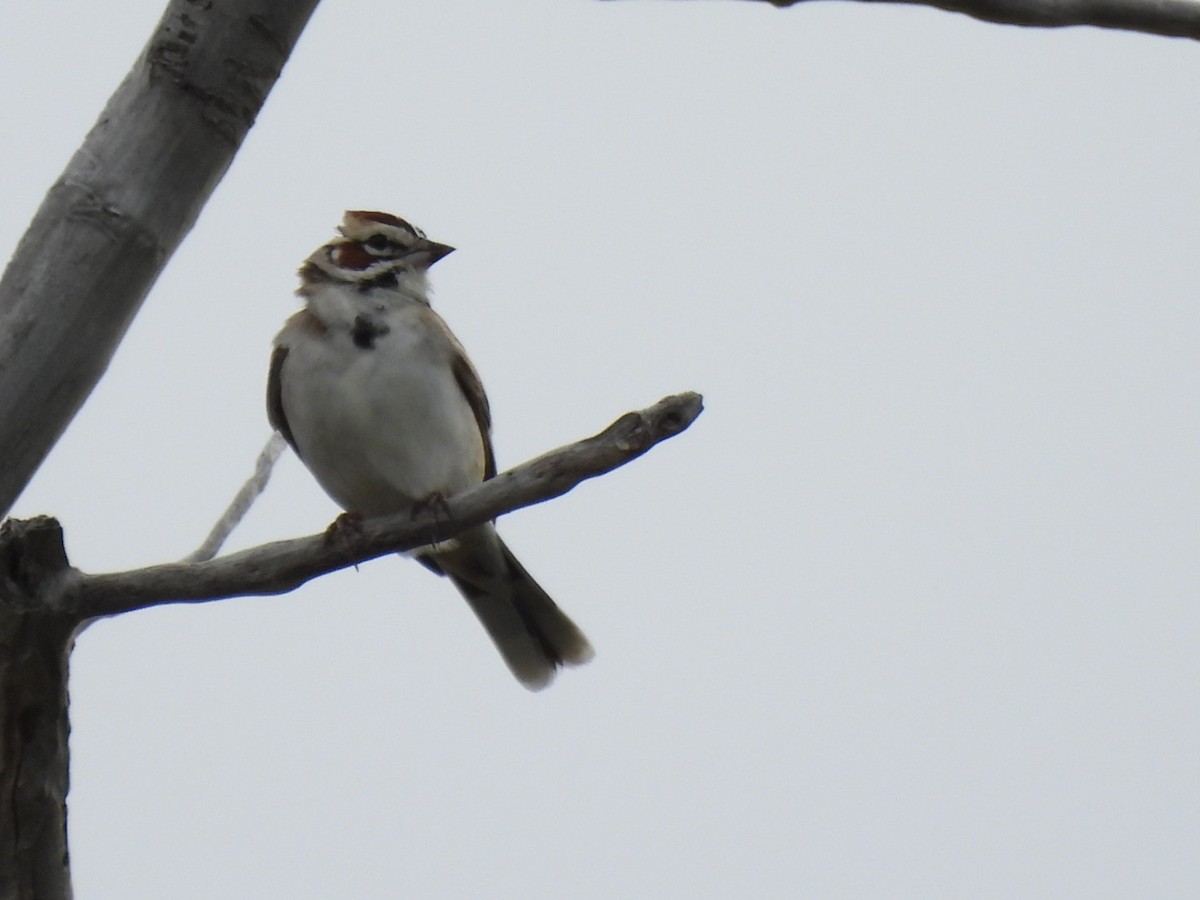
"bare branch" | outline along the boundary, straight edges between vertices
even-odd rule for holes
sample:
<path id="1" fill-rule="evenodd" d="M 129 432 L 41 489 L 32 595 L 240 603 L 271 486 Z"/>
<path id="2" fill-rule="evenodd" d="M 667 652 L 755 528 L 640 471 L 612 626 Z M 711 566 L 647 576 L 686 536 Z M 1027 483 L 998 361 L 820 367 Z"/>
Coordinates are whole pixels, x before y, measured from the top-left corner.
<path id="1" fill-rule="evenodd" d="M 9 508 L 97 382 L 152 284 L 189 229 L 249 130 L 317 1 L 218 0 L 202 3 L 172 0 L 144 51 L 37 212 L 0 281 L 0 517 Z"/>
<path id="2" fill-rule="evenodd" d="M 450 499 L 447 508 L 414 516 L 406 514 L 364 522 L 361 535 L 348 541 L 329 541 L 323 534 L 268 544 L 209 561 L 164 564 L 127 572 L 89 575 L 73 570 L 43 589 L 39 597 L 54 614 L 79 620 L 122 613 L 161 604 L 210 601 L 235 596 L 285 593 L 319 575 L 397 551 L 409 550 L 450 538 L 461 531 L 514 510 L 561 496 L 586 479 L 601 475 L 640 456 L 656 444 L 685 430 L 702 411 L 702 398 L 693 392 L 667 397 L 643 411 L 627 413 L 598 435 L 550 452 L 499 475 L 476 488 Z"/>
<path id="3" fill-rule="evenodd" d="M 73 635 L 90 619 L 167 603 L 208 601 L 237 595 L 282 593 L 324 573 L 391 552 L 420 547 L 513 510 L 559 496 L 585 480 L 621 466 L 690 426 L 703 409 L 700 395 L 687 393 L 665 398 L 646 410 L 625 414 L 602 433 L 551 452 L 515 468 L 449 501 L 446 509 L 415 517 L 406 515 L 366 522 L 358 539 L 331 542 L 321 535 L 283 541 L 204 562 L 181 562 L 122 573 L 87 575 L 69 566 L 61 528 L 52 517 L 5 521 L 0 528 L 0 717 L 6 737 L 0 741 L 0 794 L 5 797 L 7 813 L 0 821 L 0 900 L 33 897 L 70 900 L 71 888 L 66 847 L 66 795 L 68 776 L 67 670 Z"/>
<path id="4" fill-rule="evenodd" d="M 946 11 L 960 13 L 993 23 L 1038 27 L 1090 26 L 1167 36 L 1200 39 L 1200 2 L 1196 0 L 859 0 L 863 2 L 904 3 L 929 6 Z M 782 8 L 798 5 L 809 0 L 752 0 L 756 2 Z"/>

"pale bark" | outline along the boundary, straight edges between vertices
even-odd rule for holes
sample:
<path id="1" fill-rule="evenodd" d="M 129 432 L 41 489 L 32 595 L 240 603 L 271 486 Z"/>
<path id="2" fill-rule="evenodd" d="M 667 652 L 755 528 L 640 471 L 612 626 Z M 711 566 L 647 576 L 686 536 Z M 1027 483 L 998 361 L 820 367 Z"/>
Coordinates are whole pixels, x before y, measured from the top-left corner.
<path id="1" fill-rule="evenodd" d="M 203 3 L 173 0 L 142 54 L 57 182 L 50 189 L 0 280 L 0 516 L 6 513 L 106 369 L 114 351 L 154 281 L 195 220 L 241 144 L 318 0 L 213 0 Z"/>

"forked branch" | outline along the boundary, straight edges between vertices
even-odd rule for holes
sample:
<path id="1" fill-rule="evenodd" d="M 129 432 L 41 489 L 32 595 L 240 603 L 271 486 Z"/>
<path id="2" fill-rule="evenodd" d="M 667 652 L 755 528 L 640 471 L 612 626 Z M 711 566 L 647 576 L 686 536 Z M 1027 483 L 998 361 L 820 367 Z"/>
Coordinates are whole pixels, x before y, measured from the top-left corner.
<path id="1" fill-rule="evenodd" d="M 6 723 L 0 747 L 0 790 L 8 814 L 0 817 L 0 900 L 35 898 L 70 900 L 71 890 L 66 843 L 66 793 L 68 778 L 67 664 L 76 628 L 91 619 L 164 604 L 286 592 L 321 574 L 392 552 L 416 548 L 516 509 L 560 496 L 585 480 L 617 468 L 687 428 L 703 409 L 700 395 L 687 393 L 668 397 L 648 409 L 624 415 L 598 435 L 544 454 L 448 501 L 446 508 L 416 516 L 403 515 L 364 523 L 360 534 L 333 541 L 319 535 L 279 542 L 206 561 L 188 561 L 111 574 L 88 575 L 69 566 L 58 521 L 48 517 L 5 521 L 0 527 L 0 722 Z M 262 485 L 254 479 L 244 493 L 251 497 Z"/>
<path id="2" fill-rule="evenodd" d="M 512 511 L 560 496 L 585 480 L 601 475 L 637 458 L 658 443 L 687 429 L 703 409 L 701 396 L 692 392 L 667 397 L 645 410 L 627 413 L 599 434 L 552 451 L 505 472 L 467 492 L 449 499 L 445 508 L 363 522 L 362 532 L 332 541 L 322 534 L 276 542 L 203 562 L 184 561 L 117 573 L 86 574 L 72 568 L 44 580 L 36 594 L 44 612 L 76 622 L 164 604 L 203 602 L 236 596 L 286 593 L 317 576 L 390 553 L 412 549 L 449 538 L 463 530 Z"/>

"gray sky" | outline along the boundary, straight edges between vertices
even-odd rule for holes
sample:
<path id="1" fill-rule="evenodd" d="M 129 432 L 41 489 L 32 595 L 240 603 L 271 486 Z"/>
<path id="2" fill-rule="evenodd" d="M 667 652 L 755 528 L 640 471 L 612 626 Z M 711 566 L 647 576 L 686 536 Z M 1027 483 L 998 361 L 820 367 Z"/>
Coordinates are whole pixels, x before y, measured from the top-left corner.
<path id="1" fill-rule="evenodd" d="M 322 579 L 289 596 L 155 610 L 99 623 L 82 636 L 73 657 L 71 843 L 79 898 L 708 897 L 1193 897 L 1200 891 L 1200 474 L 1200 308 L 1200 48 L 1183 41 L 1089 30 L 1023 31 L 914 8 L 819 3 L 784 12 L 745 3 L 368 1 L 323 4 L 228 176 L 153 292 L 103 382 L 15 509 L 62 517 L 73 563 L 94 572 L 178 559 L 199 543 L 268 437 L 262 399 L 270 339 L 296 304 L 294 269 L 351 207 L 392 210 L 460 250 L 434 269 L 435 303 L 469 349 L 491 395 L 501 467 L 594 432 L 621 413 L 682 389 L 703 391 L 708 409 L 691 431 L 618 472 L 499 523 L 508 544 L 591 637 L 599 656 L 537 696 L 515 684 L 453 587 L 406 560 L 386 559 Z M 159 1 L 0 5 L 0 106 L 5 112 L 0 245 L 9 249 L 158 21 Z M 291 456 L 232 543 L 238 547 L 322 529 L 337 511 Z"/>

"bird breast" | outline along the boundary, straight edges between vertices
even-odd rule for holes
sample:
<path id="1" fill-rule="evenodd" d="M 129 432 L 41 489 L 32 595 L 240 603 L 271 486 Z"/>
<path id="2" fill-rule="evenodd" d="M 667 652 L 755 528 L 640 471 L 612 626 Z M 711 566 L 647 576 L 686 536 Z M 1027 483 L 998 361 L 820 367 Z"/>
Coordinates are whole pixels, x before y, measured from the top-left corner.
<path id="1" fill-rule="evenodd" d="M 484 470 L 484 437 L 452 370 L 455 346 L 441 321 L 422 305 L 408 304 L 398 309 L 373 308 L 356 316 L 356 321 L 331 324 L 321 333 L 305 332 L 280 337 L 288 352 L 281 375 L 282 405 L 301 457 L 328 494 L 346 510 L 369 517 L 399 512 L 437 492 L 448 496 L 482 481 Z"/>

